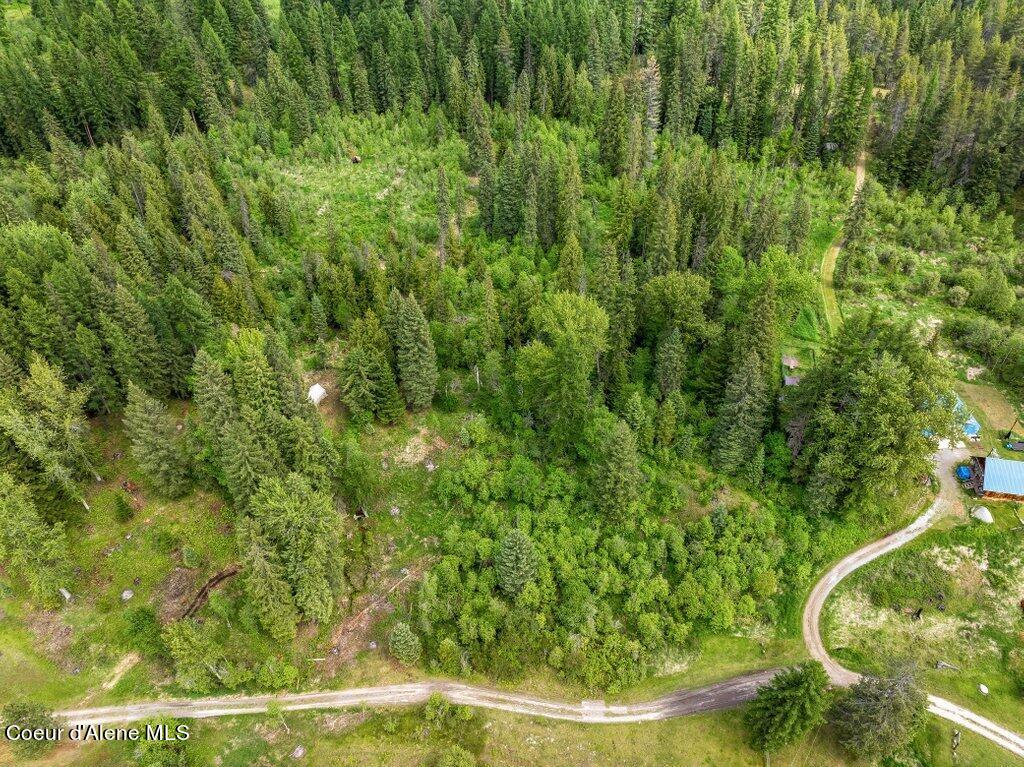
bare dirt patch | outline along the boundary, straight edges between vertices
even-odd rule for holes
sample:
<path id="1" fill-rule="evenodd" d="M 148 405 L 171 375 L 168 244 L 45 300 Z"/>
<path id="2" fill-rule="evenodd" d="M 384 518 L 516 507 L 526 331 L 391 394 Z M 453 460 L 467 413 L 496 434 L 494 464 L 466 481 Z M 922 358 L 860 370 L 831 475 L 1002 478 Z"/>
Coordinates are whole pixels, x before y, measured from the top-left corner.
<path id="1" fill-rule="evenodd" d="M 449 448 L 449 444 L 440 436 L 431 434 L 429 429 L 424 427 L 406 443 L 403 448 L 390 454 L 391 460 L 396 464 L 402 466 L 410 466 L 423 463 L 436 452 L 440 452 Z"/>
<path id="2" fill-rule="evenodd" d="M 348 712 L 337 714 L 325 714 L 317 717 L 316 722 L 319 730 L 335 733 L 339 733 L 353 728 L 369 720 L 373 716 L 372 712 L 366 711 L 360 712 Z"/>
<path id="3" fill-rule="evenodd" d="M 111 674 L 102 684 L 102 688 L 106 690 L 112 689 L 128 671 L 138 663 L 140 657 L 136 652 L 131 652 L 123 657 L 116 665 Z"/>
<path id="4" fill-rule="evenodd" d="M 338 378 L 336 371 L 330 367 L 326 369 L 311 371 L 303 375 L 304 395 L 312 385 L 318 383 L 326 389 L 327 394 L 320 404 L 316 406 L 318 411 L 329 423 L 335 424 L 342 411 L 342 406 L 339 395 Z"/>
<path id="5" fill-rule="evenodd" d="M 192 571 L 181 567 L 175 567 L 156 589 L 156 597 L 158 604 L 157 611 L 162 622 L 168 622 L 177 619 L 184 614 L 193 598 L 196 586 L 196 576 Z"/>
<path id="6" fill-rule="evenodd" d="M 405 593 L 419 580 L 430 563 L 423 561 L 388 579 L 380 590 L 360 594 L 353 602 L 350 615 L 339 623 L 332 633 L 328 652 L 320 666 L 326 678 L 333 677 L 341 667 L 348 663 L 361 651 L 368 648 L 374 626 L 380 619 L 393 612 L 394 606 L 391 600 L 392 595 Z M 378 577 L 372 580 L 379 582 Z"/>
<path id="7" fill-rule="evenodd" d="M 71 656 L 70 650 L 74 640 L 73 630 L 71 626 L 67 624 L 59 613 L 47 610 L 34 612 L 28 617 L 27 626 L 36 639 L 36 647 L 42 651 L 44 655 L 65 671 L 71 672 L 77 665 L 77 661 Z"/>

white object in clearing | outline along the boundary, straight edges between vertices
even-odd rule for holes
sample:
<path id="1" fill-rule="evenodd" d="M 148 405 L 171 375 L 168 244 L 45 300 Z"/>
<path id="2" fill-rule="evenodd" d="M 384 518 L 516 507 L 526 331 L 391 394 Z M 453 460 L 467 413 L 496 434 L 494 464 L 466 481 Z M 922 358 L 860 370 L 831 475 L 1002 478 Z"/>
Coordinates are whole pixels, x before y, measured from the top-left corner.
<path id="1" fill-rule="evenodd" d="M 326 389 L 321 384 L 317 383 L 310 387 L 308 394 L 308 400 L 315 405 L 319 405 L 327 395 Z"/>

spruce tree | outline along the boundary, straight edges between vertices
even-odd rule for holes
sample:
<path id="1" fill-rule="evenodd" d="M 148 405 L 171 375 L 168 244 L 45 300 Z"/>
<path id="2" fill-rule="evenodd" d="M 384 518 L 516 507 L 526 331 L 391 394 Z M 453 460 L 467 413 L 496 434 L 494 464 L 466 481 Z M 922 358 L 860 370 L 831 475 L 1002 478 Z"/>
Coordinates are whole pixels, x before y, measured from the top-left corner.
<path id="1" fill-rule="evenodd" d="M 451 216 L 448 185 L 444 167 L 440 166 L 438 170 L 437 192 L 438 250 L 439 267 L 444 270 L 447 260 L 447 241 L 451 225 Z"/>
<path id="2" fill-rule="evenodd" d="M 511 239 L 523 228 L 524 200 L 524 186 L 530 179 L 524 177 L 520 153 L 517 147 L 509 146 L 502 158 L 494 188 L 493 213 L 493 234 Z M 536 217 L 536 198 L 534 194 L 534 206 L 532 213 Z"/>
<path id="3" fill-rule="evenodd" d="M 246 509 L 263 479 L 274 476 L 277 472 L 281 456 L 271 454 L 263 448 L 246 424 L 240 421 L 228 425 L 222 438 L 219 459 L 230 496 L 241 509 Z"/>
<path id="4" fill-rule="evenodd" d="M 313 339 L 321 342 L 327 338 L 328 330 L 328 324 L 326 311 L 319 295 L 314 294 L 310 302 L 310 334 Z"/>
<path id="5" fill-rule="evenodd" d="M 605 109 L 599 134 L 599 144 L 601 161 L 611 175 L 618 175 L 624 168 L 627 138 L 627 122 L 624 91 L 621 82 L 616 81 L 612 86 Z"/>
<path id="6" fill-rule="evenodd" d="M 583 293 L 584 281 L 584 271 L 583 254 L 575 232 L 570 231 L 560 250 L 556 278 L 557 289 L 561 291 L 576 293 Z"/>
<path id="7" fill-rule="evenodd" d="M 438 377 L 437 360 L 430 329 L 419 305 L 413 295 L 401 299 L 396 319 L 393 338 L 395 345 L 400 388 L 409 407 L 414 410 L 426 409 L 433 399 Z"/>
<path id="8" fill-rule="evenodd" d="M 494 163 L 494 148 L 487 108 L 482 96 L 478 93 L 474 93 L 470 104 L 467 142 L 469 146 L 470 169 L 479 173 L 487 163 Z"/>
<path id="9" fill-rule="evenodd" d="M 580 236 L 580 210 L 583 196 L 582 181 L 575 145 L 569 144 L 567 148 L 567 158 L 562 167 L 558 188 L 557 221 L 558 236 L 564 242 L 572 235 Z"/>
<path id="10" fill-rule="evenodd" d="M 13 453 L 19 458 L 11 464 L 24 466 L 25 479 L 38 486 L 78 501 L 88 508 L 76 479 L 89 471 L 98 480 L 92 465 L 87 440 L 89 429 L 83 412 L 89 394 L 83 389 L 71 389 L 66 385 L 62 373 L 37 355 L 33 354 L 27 375 L 20 379 L 17 389 L 0 389 L 0 435 L 8 440 Z"/>
<path id="11" fill-rule="evenodd" d="M 749 728 L 752 745 L 757 749 L 766 753 L 774 752 L 799 740 L 810 730 L 823 723 L 830 700 L 828 692 L 829 680 L 822 665 L 815 661 L 788 669 L 776 675 L 766 684 L 758 688 L 757 696 L 746 712 L 745 718 Z"/>
<path id="12" fill-rule="evenodd" d="M 914 667 L 905 665 L 894 665 L 886 675 L 881 677 L 865 676 L 839 698 L 828 717 L 837 730 L 840 743 L 859 757 L 872 760 L 893 756 L 910 743 L 926 722 L 927 696 L 918 686 Z"/>
<path id="13" fill-rule="evenodd" d="M 422 653 L 422 645 L 420 639 L 406 622 L 397 622 L 389 634 L 388 646 L 391 654 L 403 664 L 410 666 L 415 664 L 419 659 Z"/>
<path id="14" fill-rule="evenodd" d="M 661 399 L 666 399 L 673 393 L 681 391 L 685 379 L 686 365 L 686 348 L 682 342 L 679 330 L 674 328 L 669 334 L 659 341 L 656 352 L 655 367 L 655 379 Z"/>
<path id="15" fill-rule="evenodd" d="M 533 541 L 528 535 L 518 528 L 513 528 L 502 539 L 494 561 L 499 586 L 506 595 L 513 599 L 519 595 L 525 585 L 535 577 L 537 570 L 537 555 Z"/>
<path id="16" fill-rule="evenodd" d="M 121 400 L 121 394 L 111 371 L 106 353 L 98 336 L 89 328 L 79 322 L 75 330 L 75 349 L 77 361 L 78 376 L 89 385 L 89 405 L 91 411 L 109 413 Z"/>
<path id="17" fill-rule="evenodd" d="M 258 522 L 250 518 L 244 518 L 239 521 L 236 533 L 243 570 L 243 583 L 248 600 L 254 606 L 262 626 L 278 642 L 288 641 L 294 637 L 298 618 L 291 589 L 285 577 L 279 554 L 267 538 Z"/>
<path id="18" fill-rule="evenodd" d="M 786 227 L 787 233 L 787 249 L 794 254 L 801 254 L 810 229 L 811 217 L 811 207 L 806 195 L 803 184 L 798 189 L 793 201 Z"/>
<path id="19" fill-rule="evenodd" d="M 654 218 L 646 245 L 646 254 L 652 275 L 666 275 L 678 270 L 677 247 L 677 239 L 678 235 L 675 202 L 668 198 L 660 195 L 655 200 Z"/>
<path id="20" fill-rule="evenodd" d="M 597 431 L 596 458 L 592 468 L 592 487 L 595 506 L 609 519 L 622 521 L 633 518 L 638 511 L 644 482 L 643 474 L 640 468 L 640 458 L 635 436 L 629 426 L 622 420 L 614 418 L 602 422 Z"/>
<path id="21" fill-rule="evenodd" d="M 737 361 L 725 389 L 724 397 L 718 412 L 713 443 L 716 464 L 724 473 L 735 474 L 745 467 L 761 440 L 767 421 L 768 395 L 761 360 L 756 350 L 748 348 Z"/>
<path id="22" fill-rule="evenodd" d="M 63 525 L 61 521 L 49 526 L 42 518 L 26 487 L 16 482 L 14 478 L 5 472 L 0 472 L 0 558 L 11 575 L 25 582 L 34 600 L 49 608 L 59 603 L 59 589 L 67 586 L 72 576 Z"/>
<path id="23" fill-rule="evenodd" d="M 148 395 L 132 382 L 128 383 L 128 401 L 124 420 L 126 432 L 131 442 L 133 456 L 145 475 L 161 493 L 171 498 L 181 497 L 190 490 L 192 483 L 192 466 L 187 446 L 179 436 L 162 403 Z"/>
<path id="24" fill-rule="evenodd" d="M 335 574 L 342 566 L 336 511 L 331 499 L 325 492 L 314 489 L 308 479 L 292 472 L 282 479 L 268 474 L 262 481 L 249 506 L 249 514 L 258 524 L 267 543 L 262 548 L 274 551 L 281 564 L 283 577 L 289 584 L 296 608 L 303 617 L 321 622 L 329 621 L 334 609 Z"/>
<path id="25" fill-rule="evenodd" d="M 221 364 L 205 350 L 200 350 L 196 356 L 193 366 L 193 373 L 191 386 L 195 403 L 201 418 L 202 425 L 213 445 L 218 446 L 229 428 L 238 418 L 237 408 L 231 388 L 231 383 Z"/>

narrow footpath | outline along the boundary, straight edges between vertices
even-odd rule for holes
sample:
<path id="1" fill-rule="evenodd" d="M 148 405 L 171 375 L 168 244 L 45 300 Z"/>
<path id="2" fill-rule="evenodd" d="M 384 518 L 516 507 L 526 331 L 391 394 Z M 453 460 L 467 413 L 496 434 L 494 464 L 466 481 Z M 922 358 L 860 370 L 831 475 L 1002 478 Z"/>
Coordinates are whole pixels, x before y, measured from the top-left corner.
<path id="1" fill-rule="evenodd" d="M 834 277 L 838 256 L 844 242 L 845 234 L 841 229 L 824 253 L 820 268 L 821 290 L 826 322 L 830 334 L 834 333 L 842 322 L 842 317 L 834 287 Z M 851 203 L 863 186 L 866 179 L 866 151 L 862 151 L 859 156 L 855 168 L 855 183 Z"/>

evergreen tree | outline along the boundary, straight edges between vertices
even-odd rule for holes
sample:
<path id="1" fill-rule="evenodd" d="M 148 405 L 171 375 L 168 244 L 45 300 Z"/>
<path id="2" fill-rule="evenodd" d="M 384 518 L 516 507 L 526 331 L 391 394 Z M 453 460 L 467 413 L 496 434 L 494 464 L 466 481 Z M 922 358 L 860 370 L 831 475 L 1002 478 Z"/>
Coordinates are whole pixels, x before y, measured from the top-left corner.
<path id="1" fill-rule="evenodd" d="M 88 425 L 84 417 L 84 407 L 89 395 L 84 389 L 68 389 L 59 370 L 53 368 L 38 356 L 33 356 L 27 376 L 21 379 L 17 390 L 0 389 L 0 435 L 7 438 L 26 468 L 27 480 L 78 501 L 89 508 L 75 480 L 84 473 L 94 472 L 87 448 Z"/>
<path id="2" fill-rule="evenodd" d="M 126 432 L 131 442 L 133 456 L 147 477 L 161 493 L 171 498 L 181 497 L 190 490 L 192 483 L 192 469 L 188 449 L 183 440 L 177 434 L 173 423 L 169 420 L 165 407 L 157 400 L 149 396 L 133 383 L 128 383 L 128 402 L 124 418 Z"/>
<path id="3" fill-rule="evenodd" d="M 523 192 L 525 184 L 529 182 L 528 178 L 524 181 L 522 162 L 516 147 L 509 147 L 503 155 L 495 183 L 494 192 L 492 225 L 494 234 L 511 239 L 523 228 L 524 200 Z M 531 212 L 536 216 L 536 208 Z M 537 200 L 534 196 L 534 207 Z"/>
<path id="4" fill-rule="evenodd" d="M 203 427 L 213 445 L 219 446 L 230 426 L 238 420 L 237 408 L 231 389 L 231 384 L 221 364 L 203 349 L 196 354 L 193 370 L 192 389 L 196 405 L 201 417 Z"/>
<path id="5" fill-rule="evenodd" d="M 836 110 L 829 127 L 829 134 L 833 142 L 838 145 L 840 156 L 845 164 L 854 164 L 859 153 L 866 133 L 872 97 L 873 81 L 870 68 L 865 58 L 859 56 L 847 71 L 840 86 Z"/>
<path id="6" fill-rule="evenodd" d="M 811 220 L 811 208 L 802 184 L 797 191 L 793 201 L 786 227 L 787 233 L 787 241 L 786 245 L 789 251 L 794 254 L 801 253 L 809 233 Z"/>
<path id="7" fill-rule="evenodd" d="M 655 365 L 655 378 L 661 398 L 666 399 L 673 393 L 681 391 L 685 379 L 686 363 L 686 350 L 683 344 L 678 329 L 674 329 L 665 337 L 658 342 Z"/>
<path id="8" fill-rule="evenodd" d="M 467 143 L 469 144 L 470 169 L 480 173 L 486 164 L 494 162 L 494 149 L 489 118 L 486 105 L 481 95 L 476 92 L 470 103 Z"/>
<path id="9" fill-rule="evenodd" d="M 9 573 L 25 582 L 34 600 L 46 606 L 53 606 L 60 602 L 59 589 L 69 583 L 72 576 L 63 523 L 48 525 L 42 519 L 27 489 L 7 473 L 0 471 L 0 557 Z"/>
<path id="10" fill-rule="evenodd" d="M 321 341 L 325 340 L 328 334 L 328 324 L 326 311 L 319 295 L 314 294 L 310 302 L 310 332 L 311 336 L 314 340 Z"/>
<path id="11" fill-rule="evenodd" d="M 559 291 L 583 293 L 584 272 L 583 253 L 575 232 L 570 232 L 559 252 L 559 257 L 557 273 L 557 286 Z"/>
<path id="12" fill-rule="evenodd" d="M 566 447 L 576 444 L 576 437 L 590 420 L 592 391 L 591 376 L 600 354 L 607 346 L 608 316 L 591 298 L 567 293 L 544 296 L 530 312 L 530 323 L 538 330 L 538 339 L 519 350 L 515 375 L 517 383 L 522 387 L 523 399 L 529 408 L 540 414 L 557 442 Z"/>
<path id="13" fill-rule="evenodd" d="M 655 202 L 655 213 L 646 245 L 646 253 L 651 273 L 657 275 L 666 275 L 677 270 L 679 265 L 677 259 L 677 239 L 678 235 L 675 205 L 672 200 L 659 196 Z"/>
<path id="14" fill-rule="evenodd" d="M 296 609 L 303 617 L 323 623 L 329 620 L 334 610 L 335 575 L 342 566 L 336 511 L 330 498 L 324 492 L 315 490 L 304 476 L 293 473 L 282 479 L 267 474 L 250 504 L 250 516 L 259 526 L 265 541 L 258 541 L 261 551 L 274 553 L 281 564 L 280 572 L 289 585 Z M 281 614 L 273 620 L 275 625 L 286 612 L 283 601 L 273 609 Z M 282 593 L 279 584 L 274 584 L 275 593 Z M 266 554 L 273 563 L 273 554 Z M 268 581 L 263 587 L 271 588 Z"/>
<path id="15" fill-rule="evenodd" d="M 563 166 L 558 183 L 557 214 L 557 226 L 559 239 L 565 242 L 572 235 L 580 236 L 580 212 L 583 196 L 582 181 L 576 149 L 572 143 L 567 146 L 567 159 Z"/>
<path id="16" fill-rule="evenodd" d="M 50 709 L 41 704 L 19 699 L 14 699 L 5 704 L 2 710 L 2 719 L 6 727 L 15 726 L 24 731 L 59 729 L 60 725 Z M 54 744 L 52 740 L 31 738 L 25 739 L 11 737 L 10 750 L 27 760 L 36 758 L 50 750 Z M 0 35 L 0 43 L 4 40 Z"/>
<path id="17" fill-rule="evenodd" d="M 243 582 L 247 598 L 257 611 L 261 625 L 276 641 L 284 642 L 294 638 L 298 616 L 290 586 L 285 578 L 285 572 L 278 553 L 264 534 L 258 522 L 249 518 L 244 518 L 239 522 L 236 533 L 243 569 Z"/>
<path id="18" fill-rule="evenodd" d="M 341 399 L 356 422 L 368 422 L 374 415 L 387 423 L 393 423 L 404 411 L 404 405 L 389 364 L 383 354 L 375 347 L 358 345 L 348 353 L 339 369 L 339 387 Z"/>
<path id="19" fill-rule="evenodd" d="M 219 457 L 227 489 L 231 497 L 241 509 L 246 509 L 264 478 L 274 476 L 280 463 L 280 455 L 271 453 L 264 449 L 248 427 L 241 421 L 227 425 L 222 438 Z"/>
<path id="20" fill-rule="evenodd" d="M 395 331 L 393 335 L 395 346 L 400 388 L 409 407 L 415 410 L 427 408 L 432 401 L 438 378 L 437 359 L 429 327 L 418 303 L 413 295 L 402 299 L 395 320 Z"/>
<path id="21" fill-rule="evenodd" d="M 605 109 L 599 135 L 600 159 L 610 174 L 617 175 L 624 169 L 626 156 L 627 140 L 627 119 L 625 105 L 625 95 L 621 82 L 615 82 L 612 86 Z"/>
<path id="22" fill-rule="evenodd" d="M 75 347 L 77 359 L 78 377 L 89 386 L 89 407 L 91 411 L 108 413 L 121 401 L 121 395 L 109 365 L 108 357 L 98 336 L 89 328 L 79 322 L 75 330 Z"/>
<path id="23" fill-rule="evenodd" d="M 392 655 L 403 664 L 410 666 L 417 663 L 422 653 L 422 646 L 419 638 L 407 623 L 400 621 L 394 625 L 389 635 L 389 649 Z"/>
<path id="24" fill-rule="evenodd" d="M 874 760 L 895 755 L 912 740 L 925 724 L 927 703 L 926 694 L 918 687 L 914 668 L 905 665 L 892 667 L 885 677 L 864 676 L 837 701 L 830 714 L 830 720 L 837 730 L 840 743 L 859 757 Z"/>
<path id="25" fill-rule="evenodd" d="M 752 745 L 759 750 L 766 753 L 774 752 L 799 740 L 810 730 L 823 723 L 829 703 L 829 680 L 822 665 L 815 661 L 780 672 L 766 684 L 758 688 L 757 696 L 747 710 L 745 718 L 750 730 Z"/>
<path id="26" fill-rule="evenodd" d="M 643 475 L 640 468 L 640 459 L 636 439 L 631 429 L 624 421 L 613 418 L 600 423 L 596 436 L 596 459 L 592 469 L 593 498 L 596 506 L 610 520 L 630 520 L 638 512 L 643 486 Z"/>
<path id="27" fill-rule="evenodd" d="M 525 585 L 535 577 L 537 570 L 537 556 L 533 542 L 529 536 L 518 528 L 513 528 L 502 539 L 494 561 L 499 587 L 510 599 L 517 597 Z"/>
<path id="28" fill-rule="evenodd" d="M 768 395 L 761 361 L 756 350 L 748 349 L 738 361 L 725 389 L 724 398 L 718 412 L 714 442 L 714 452 L 716 463 L 723 472 L 735 474 L 744 468 L 760 442 L 767 422 Z"/>
<path id="29" fill-rule="evenodd" d="M 447 261 L 447 240 L 451 225 L 451 213 L 449 207 L 449 196 L 447 180 L 443 165 L 438 170 L 437 193 L 438 245 L 439 268 L 444 269 Z"/>

